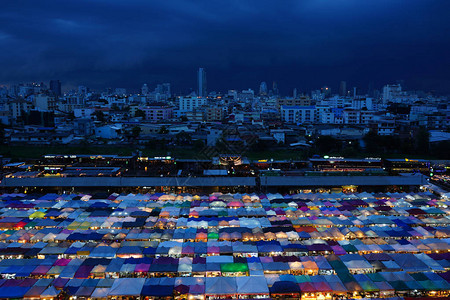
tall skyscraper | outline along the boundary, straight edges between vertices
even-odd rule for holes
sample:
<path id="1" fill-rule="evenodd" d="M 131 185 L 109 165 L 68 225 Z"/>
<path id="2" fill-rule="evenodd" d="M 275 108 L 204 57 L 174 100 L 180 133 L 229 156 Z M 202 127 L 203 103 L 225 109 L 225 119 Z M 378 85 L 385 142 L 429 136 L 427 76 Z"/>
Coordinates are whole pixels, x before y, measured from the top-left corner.
<path id="1" fill-rule="evenodd" d="M 347 92 L 346 81 L 342 81 L 340 82 L 339 95 L 342 96 L 346 96 L 347 94 Z"/>
<path id="2" fill-rule="evenodd" d="M 331 89 L 327 86 L 325 86 L 321 88 L 321 93 L 326 97 L 330 95 L 331 93 Z"/>
<path id="3" fill-rule="evenodd" d="M 207 95 L 207 88 L 206 73 L 204 69 L 205 68 L 199 68 L 198 73 L 198 96 L 201 97 L 206 97 Z"/>
<path id="4" fill-rule="evenodd" d="M 88 90 L 86 86 L 78 86 L 78 94 L 81 95 L 86 95 Z"/>
<path id="5" fill-rule="evenodd" d="M 49 85 L 50 89 L 50 90 L 54 95 L 58 97 L 61 96 L 61 82 L 58 80 L 51 80 Z"/>
<path id="6" fill-rule="evenodd" d="M 143 86 L 141 88 L 141 94 L 146 96 L 147 94 L 148 96 L 149 90 L 148 86 L 147 84 L 143 84 Z"/>
<path id="7" fill-rule="evenodd" d="M 172 97 L 171 96 L 171 87 L 170 83 L 161 83 L 163 84 L 158 84 L 156 88 L 155 87 L 155 92 L 166 96 L 168 98 Z"/>
<path id="8" fill-rule="evenodd" d="M 385 104 L 400 96 L 402 92 L 402 86 L 399 84 L 394 84 L 392 85 L 385 85 L 383 88 L 383 95 L 382 93 L 383 104 Z"/>
<path id="9" fill-rule="evenodd" d="M 273 95 L 278 96 L 279 94 L 278 86 L 276 82 L 274 80 L 272 87 Z"/>
<path id="10" fill-rule="evenodd" d="M 268 91 L 266 82 L 261 82 L 259 90 L 259 94 L 262 95 L 267 95 L 267 93 Z"/>

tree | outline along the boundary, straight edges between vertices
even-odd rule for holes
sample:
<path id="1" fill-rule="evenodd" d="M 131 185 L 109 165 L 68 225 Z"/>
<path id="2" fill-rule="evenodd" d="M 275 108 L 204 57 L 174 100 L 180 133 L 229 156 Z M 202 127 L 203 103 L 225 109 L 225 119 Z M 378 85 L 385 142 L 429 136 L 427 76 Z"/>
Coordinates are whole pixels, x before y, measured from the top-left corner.
<path id="1" fill-rule="evenodd" d="M 416 152 L 420 154 L 428 154 L 429 152 L 429 141 L 430 135 L 427 129 L 423 127 L 422 127 L 417 130 L 417 131 L 415 135 L 416 147 Z"/>
<path id="2" fill-rule="evenodd" d="M 105 114 L 101 111 L 100 110 L 96 110 L 94 114 L 97 120 L 101 122 L 105 122 L 106 118 L 105 119 Z"/>
<path id="3" fill-rule="evenodd" d="M 315 142 L 315 145 L 317 149 L 320 153 L 328 153 L 332 151 L 339 151 L 341 147 L 341 142 L 338 140 L 330 136 L 318 136 Z"/>
<path id="4" fill-rule="evenodd" d="M 142 130 L 139 126 L 136 126 L 132 128 L 132 136 L 135 138 L 137 138 L 140 134 Z"/>
<path id="5" fill-rule="evenodd" d="M 5 140 L 5 128 L 6 126 L 2 123 L 0 123 L 0 144 L 4 144 Z"/>
<path id="6" fill-rule="evenodd" d="M 177 133 L 175 137 L 177 143 L 185 143 L 191 140 L 191 135 L 183 131 Z"/>
<path id="7" fill-rule="evenodd" d="M 200 150 L 204 148 L 205 146 L 203 141 L 201 140 L 194 140 L 193 145 L 193 146 L 195 150 Z"/>
<path id="8" fill-rule="evenodd" d="M 369 153 L 376 153 L 380 150 L 379 149 L 378 145 L 379 137 L 374 131 L 371 131 L 365 135 L 363 139 L 363 140 L 365 144 L 365 151 Z"/>
<path id="9" fill-rule="evenodd" d="M 145 119 L 146 115 L 144 111 L 140 109 L 138 109 L 135 111 L 135 115 L 133 116 L 137 117 L 141 117 Z"/>
<path id="10" fill-rule="evenodd" d="M 169 133 L 168 128 L 167 130 L 166 126 L 162 126 L 159 131 L 159 134 L 165 134 Z"/>

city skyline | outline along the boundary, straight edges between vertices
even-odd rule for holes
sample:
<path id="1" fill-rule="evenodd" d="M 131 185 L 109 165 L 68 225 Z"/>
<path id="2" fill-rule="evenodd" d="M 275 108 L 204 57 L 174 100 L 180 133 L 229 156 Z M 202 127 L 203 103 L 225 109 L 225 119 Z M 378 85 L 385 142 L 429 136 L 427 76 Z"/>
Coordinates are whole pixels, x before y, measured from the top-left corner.
<path id="1" fill-rule="evenodd" d="M 279 5 L 272 1 L 264 1 L 255 6 L 242 1 L 224 4 L 216 2 L 200 3 L 181 2 L 177 5 L 131 2 L 102 2 L 90 3 L 69 1 L 63 6 L 47 6 L 30 2 L 26 4 L 6 3 L 1 12 L 0 50 L 3 68 L 0 72 L 0 82 L 4 84 L 37 80 L 48 81 L 59 78 L 65 87 L 74 87 L 81 84 L 97 89 L 113 86 L 138 89 L 144 82 L 150 85 L 169 81 L 178 92 L 197 91 L 195 71 L 201 66 L 208 70 L 208 90 L 224 91 L 228 88 L 243 89 L 250 87 L 257 89 L 261 81 L 278 83 L 281 94 L 290 94 L 292 90 L 309 91 L 328 84 L 337 91 L 340 81 L 346 81 L 350 90 L 355 86 L 365 90 L 371 81 L 376 88 L 402 79 L 410 88 L 446 94 L 450 92 L 448 71 L 449 61 L 447 53 L 450 48 L 448 34 L 450 23 L 445 15 L 450 5 L 447 1 L 436 1 L 431 4 L 420 1 L 368 1 L 363 4 L 356 1 L 342 1 L 338 3 L 327 1 L 289 1 Z"/>
<path id="2" fill-rule="evenodd" d="M 172 96 L 177 97 L 195 95 L 201 97 L 205 97 L 223 95 L 233 91 L 253 91 L 255 96 L 270 97 L 291 97 L 296 98 L 300 96 L 310 96 L 317 92 L 323 93 L 325 88 L 326 95 L 333 95 L 341 97 L 368 96 L 378 98 L 382 97 L 384 87 L 392 85 L 399 85 L 410 92 L 422 95 L 447 96 L 434 90 L 421 90 L 406 84 L 404 80 L 395 80 L 391 82 L 386 82 L 378 86 L 374 86 L 374 82 L 370 81 L 367 85 L 367 88 L 360 86 L 347 85 L 345 80 L 335 83 L 318 85 L 309 90 L 301 90 L 295 87 L 290 90 L 284 89 L 279 90 L 277 81 L 272 81 L 272 87 L 269 89 L 266 81 L 261 81 L 255 86 L 248 86 L 242 90 L 231 87 L 226 87 L 222 90 L 207 90 L 206 86 L 207 80 L 206 70 L 203 68 L 198 68 L 196 78 L 197 82 L 195 88 L 190 88 L 184 91 L 180 91 L 169 82 L 156 81 L 150 84 L 146 82 L 126 88 L 122 86 L 109 86 L 98 88 L 94 88 L 82 84 L 71 86 L 66 85 L 58 79 L 52 79 L 47 82 L 40 80 L 25 82 L 14 82 L 7 84 L 0 84 L 0 89 L 9 89 L 18 88 L 22 86 L 39 86 L 60 97 L 64 94 L 71 94 L 75 93 L 82 94 L 86 94 L 88 90 L 92 93 L 110 93 L 114 91 L 124 91 L 123 95 L 134 95 L 138 94 L 147 95 L 152 90 L 157 93 L 163 86 L 169 86 L 169 95 L 170 89 L 174 91 Z M 202 95 L 200 93 L 201 88 L 200 83 L 201 79 L 205 82 Z M 51 86 L 57 82 L 56 92 Z M 198 75 L 201 69 L 203 75 Z M 275 85 L 275 94 L 273 87 Z"/>

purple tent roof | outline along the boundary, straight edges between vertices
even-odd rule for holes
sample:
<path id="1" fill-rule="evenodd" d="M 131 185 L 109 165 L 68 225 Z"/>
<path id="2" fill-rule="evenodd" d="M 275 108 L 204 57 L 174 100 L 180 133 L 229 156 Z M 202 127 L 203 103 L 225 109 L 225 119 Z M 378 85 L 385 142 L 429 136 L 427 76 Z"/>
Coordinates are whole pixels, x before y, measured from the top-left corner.
<path id="1" fill-rule="evenodd" d="M 189 293 L 192 294 L 204 294 L 205 292 L 205 286 L 203 285 L 192 285 L 191 287 L 190 285 Z"/>

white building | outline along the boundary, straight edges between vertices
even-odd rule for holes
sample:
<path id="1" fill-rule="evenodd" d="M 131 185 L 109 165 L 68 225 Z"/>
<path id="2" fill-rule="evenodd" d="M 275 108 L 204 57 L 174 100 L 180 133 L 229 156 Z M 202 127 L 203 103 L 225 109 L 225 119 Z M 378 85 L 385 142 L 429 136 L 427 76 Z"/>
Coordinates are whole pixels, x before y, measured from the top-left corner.
<path id="1" fill-rule="evenodd" d="M 198 97 L 181 97 L 179 100 L 179 105 L 180 111 L 185 111 L 183 112 L 190 111 L 191 111 L 207 104 L 207 100 L 206 98 Z"/>
<path id="2" fill-rule="evenodd" d="M 375 116 L 372 122 L 375 126 L 378 135 L 382 135 L 384 136 L 389 135 L 393 135 L 395 132 L 395 119 L 389 117 L 383 116 Z"/>
<path id="3" fill-rule="evenodd" d="M 45 111 L 53 111 L 57 108 L 56 105 L 56 100 L 54 96 L 47 95 L 43 94 L 38 94 L 40 95 L 36 95 L 35 100 L 35 106 L 38 110 Z"/>
<path id="4" fill-rule="evenodd" d="M 316 105 L 316 123 L 321 124 L 333 124 L 334 122 L 334 114 L 331 110 L 331 109 L 328 105 L 324 105 L 322 104 L 320 105 Z"/>
<path id="5" fill-rule="evenodd" d="M 89 118 L 95 112 L 95 108 L 77 108 L 75 109 L 74 110 L 74 116 L 77 118 Z"/>
<path id="6" fill-rule="evenodd" d="M 343 110 L 343 120 L 344 124 L 359 124 L 360 122 L 360 110 L 353 109 L 349 108 Z"/>
<path id="7" fill-rule="evenodd" d="M 284 122 L 291 123 L 303 124 L 306 123 L 315 123 L 315 114 L 316 110 L 315 106 L 281 106 L 281 117 Z"/>
<path id="8" fill-rule="evenodd" d="M 360 124 L 367 124 L 372 123 L 372 121 L 374 118 L 375 112 L 373 111 L 365 110 L 361 110 L 360 115 Z"/>

